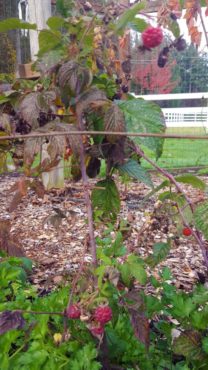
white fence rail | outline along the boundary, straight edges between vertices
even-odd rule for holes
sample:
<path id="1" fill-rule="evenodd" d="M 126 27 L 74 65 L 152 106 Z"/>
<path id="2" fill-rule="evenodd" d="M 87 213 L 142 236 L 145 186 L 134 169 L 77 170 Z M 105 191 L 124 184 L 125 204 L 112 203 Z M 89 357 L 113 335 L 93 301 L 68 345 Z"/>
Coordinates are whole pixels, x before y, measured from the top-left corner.
<path id="1" fill-rule="evenodd" d="M 191 108 L 163 108 L 162 110 L 164 114 L 166 122 L 167 127 L 204 127 L 207 132 L 208 130 L 208 107 L 195 107 Z"/>
<path id="2" fill-rule="evenodd" d="M 206 107 L 199 107 L 177 108 L 163 108 L 162 110 L 165 116 L 166 122 L 167 127 L 179 127 L 183 128 L 188 127 L 203 127 L 207 133 L 208 131 L 208 103 Z M 191 93 L 169 94 L 165 94 L 143 95 L 137 95 L 133 93 L 130 94 L 137 98 L 142 98 L 146 100 L 153 101 L 170 100 L 168 101 L 179 100 L 185 100 L 198 99 L 204 101 L 204 99 L 208 99 L 208 92 L 203 92 L 201 93 Z"/>

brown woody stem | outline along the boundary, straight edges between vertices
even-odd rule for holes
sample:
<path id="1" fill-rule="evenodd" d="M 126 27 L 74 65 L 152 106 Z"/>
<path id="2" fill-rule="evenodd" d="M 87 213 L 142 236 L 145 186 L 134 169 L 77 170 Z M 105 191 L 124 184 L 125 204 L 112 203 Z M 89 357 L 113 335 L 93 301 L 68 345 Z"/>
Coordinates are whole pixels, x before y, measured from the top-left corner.
<path id="1" fill-rule="evenodd" d="M 85 200 L 87 211 L 88 220 L 89 234 L 89 239 L 91 249 L 92 259 L 93 264 L 96 268 L 97 265 L 96 246 L 94 231 L 93 211 L 90 197 L 88 179 L 85 162 L 85 150 L 83 142 L 81 136 L 80 137 L 80 164 L 82 176 Z M 78 126 L 79 130 L 83 130 L 82 116 L 78 113 L 77 116 Z"/>

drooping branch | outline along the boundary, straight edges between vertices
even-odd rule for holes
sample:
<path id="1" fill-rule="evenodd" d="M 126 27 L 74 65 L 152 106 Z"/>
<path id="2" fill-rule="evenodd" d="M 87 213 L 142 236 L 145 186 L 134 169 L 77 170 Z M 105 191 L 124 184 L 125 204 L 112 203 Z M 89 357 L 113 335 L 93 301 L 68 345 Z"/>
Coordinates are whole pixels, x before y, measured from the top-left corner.
<path id="1" fill-rule="evenodd" d="M 179 183 L 175 180 L 174 176 L 164 169 L 160 168 L 156 163 L 146 156 L 144 152 L 137 146 L 134 146 L 134 148 L 135 152 L 150 164 L 160 173 L 168 179 L 175 187 L 179 193 L 183 195 L 186 201 L 190 208 L 193 214 L 194 210 L 193 204 L 191 200 L 185 193 Z M 203 240 L 202 239 L 201 234 L 198 229 L 197 231 L 192 230 L 192 234 L 200 248 L 203 256 L 205 265 L 208 270 L 208 254 Z M 180 215 L 184 224 L 184 226 L 189 227 L 190 227 L 182 211 L 179 207 L 177 207 Z"/>

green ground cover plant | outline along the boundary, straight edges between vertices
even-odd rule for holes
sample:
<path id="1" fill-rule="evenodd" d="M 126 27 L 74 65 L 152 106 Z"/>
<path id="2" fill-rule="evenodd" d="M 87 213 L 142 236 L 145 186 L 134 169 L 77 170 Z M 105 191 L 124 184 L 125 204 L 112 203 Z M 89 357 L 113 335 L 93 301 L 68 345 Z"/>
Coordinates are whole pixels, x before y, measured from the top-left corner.
<path id="1" fill-rule="evenodd" d="M 24 174 L 9 191 L 15 196 L 8 208 L 12 213 L 30 189 L 43 198 L 45 190 L 40 180 L 41 174 L 50 172 L 62 161 L 70 158 L 72 170 L 71 175 L 74 182 L 82 179 L 88 220 L 89 242 L 92 259 L 92 264 L 84 264 L 84 254 L 77 273 L 68 277 L 66 284 L 42 294 L 27 281 L 32 269 L 32 262 L 22 257 L 7 257 L 12 243 L 6 223 L 1 222 L 0 235 L 1 258 L 0 263 L 0 362 L 3 370 L 17 369 L 51 369 L 94 370 L 98 369 L 185 370 L 207 369 L 208 357 L 208 291 L 205 285 L 198 285 L 189 293 L 176 290 L 169 268 L 163 268 L 156 280 L 153 271 L 168 255 L 173 240 L 153 245 L 152 253 L 145 258 L 126 250 L 121 231 L 116 230 L 116 220 L 120 211 L 121 203 L 117 182 L 118 175 L 130 177 L 148 186 L 150 191 L 143 201 L 159 192 L 158 198 L 167 212 L 172 215 L 183 235 L 196 241 L 203 256 L 204 264 L 208 269 L 208 256 L 206 244 L 208 237 L 207 219 L 208 203 L 206 195 L 207 187 L 205 182 L 192 174 L 174 176 L 159 165 L 164 147 L 165 121 L 160 107 L 156 104 L 132 97 L 128 92 L 128 84 L 131 77 L 131 65 L 128 46 L 129 28 L 139 31 L 141 38 L 141 50 L 146 53 L 152 48 L 160 46 L 163 36 L 162 25 L 171 30 L 174 38 L 168 46 L 158 51 L 158 65 L 162 68 L 168 61 L 168 56 L 172 49 L 180 52 L 185 43 L 180 33 L 177 18 L 172 13 L 178 10 L 170 3 L 165 18 L 162 12 L 158 19 L 158 27 L 153 27 L 141 18 L 135 17 L 145 12 L 146 2 L 136 3 L 126 10 L 110 3 L 97 10 L 88 2 L 80 7 L 80 2 L 72 3 L 58 0 L 58 10 L 64 15 L 51 17 L 47 22 L 48 28 L 39 32 L 40 49 L 36 66 L 42 76 L 36 81 L 14 81 L 11 91 L 0 95 L 0 164 L 3 171 L 9 152 L 17 167 L 23 168 Z M 190 14 L 190 5 L 185 4 L 187 22 L 193 43 L 199 44 L 199 33 L 193 24 L 196 15 L 201 16 L 200 3 Z M 35 29 L 35 25 L 25 24 L 18 20 L 10 19 L 0 23 L 0 32 L 22 28 Z M 204 192 L 204 199 L 196 204 L 188 196 L 180 185 L 185 183 Z M 143 161 L 156 170 L 162 178 L 160 185 L 156 187 L 149 173 L 143 165 Z M 94 188 L 89 191 L 89 178 L 98 178 L 102 162 L 105 178 L 98 179 Z M 36 165 L 35 161 L 42 151 L 43 144 L 47 147 L 47 157 Z M 95 238 L 95 228 L 100 222 L 105 227 L 101 237 Z M 141 135 L 128 136 L 130 131 Z"/>

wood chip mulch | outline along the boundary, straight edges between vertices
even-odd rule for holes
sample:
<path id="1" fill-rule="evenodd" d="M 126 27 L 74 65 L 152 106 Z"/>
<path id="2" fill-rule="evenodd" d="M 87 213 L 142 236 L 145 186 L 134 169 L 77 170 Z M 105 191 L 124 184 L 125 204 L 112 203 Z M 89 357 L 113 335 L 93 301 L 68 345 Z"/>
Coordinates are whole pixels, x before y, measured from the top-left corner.
<path id="1" fill-rule="evenodd" d="M 8 175 L 0 177 L 0 188 L 1 220 L 10 220 L 12 225 L 11 232 L 13 239 L 24 251 L 25 255 L 35 261 L 31 281 L 39 288 L 50 288 L 62 283 L 64 279 L 78 269 L 85 250 L 84 261 L 91 262 L 88 238 L 87 218 L 82 183 L 73 184 L 66 180 L 65 190 L 54 190 L 45 194 L 43 199 L 38 198 L 36 194 L 31 190 L 13 212 L 9 213 L 8 208 L 13 196 L 8 190 L 18 179 Z M 169 239 L 173 240 L 172 247 L 167 259 L 154 270 L 155 277 L 157 277 L 161 268 L 167 265 L 171 270 L 174 277 L 174 282 L 177 287 L 188 291 L 199 280 L 199 276 L 206 276 L 206 270 L 204 266 L 200 249 L 192 237 L 186 238 L 179 233 L 174 223 L 168 215 L 162 211 L 160 202 L 154 197 L 148 200 L 145 204 L 141 205 L 143 198 L 150 190 L 141 183 L 133 182 L 128 188 L 127 194 L 122 184 L 118 185 L 121 192 L 121 211 L 118 218 L 117 228 L 125 226 L 123 232 L 125 245 L 128 251 L 137 253 L 141 256 L 146 256 L 152 252 L 152 248 L 155 242 L 165 242 Z M 199 190 L 183 185 L 188 195 L 195 200 L 204 198 L 204 194 Z M 67 217 L 58 219 L 56 210 L 58 207 Z M 101 224 L 96 231 L 96 236 L 99 236 L 103 228 Z M 159 185 L 159 180 L 155 177 L 154 183 Z M 204 179 L 208 184 L 208 179 Z"/>

